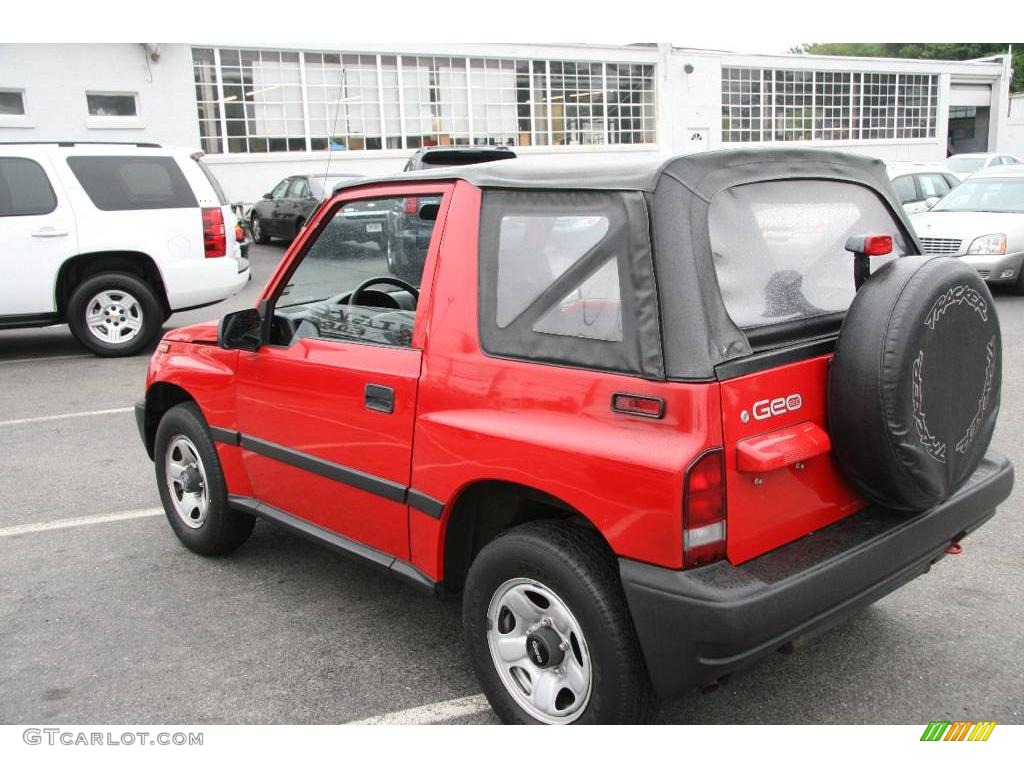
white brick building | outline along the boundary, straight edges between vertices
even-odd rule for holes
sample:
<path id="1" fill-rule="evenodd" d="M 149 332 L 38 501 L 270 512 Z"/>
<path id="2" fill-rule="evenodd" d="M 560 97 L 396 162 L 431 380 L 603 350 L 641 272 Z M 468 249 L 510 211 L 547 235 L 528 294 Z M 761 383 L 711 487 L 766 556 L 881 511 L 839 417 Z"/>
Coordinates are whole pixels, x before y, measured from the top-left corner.
<path id="1" fill-rule="evenodd" d="M 331 171 L 376 174 L 398 171 L 416 147 L 433 144 L 506 143 L 525 153 L 676 153 L 753 143 L 780 143 L 842 148 L 893 160 L 942 160 L 951 141 L 956 151 L 1015 151 L 1024 134 L 1009 116 L 1009 60 L 1005 57 L 967 62 L 740 54 L 659 46 L 461 44 L 401 46 L 371 45 L 295 48 L 206 44 L 0 45 L 0 141 L 142 141 L 202 147 L 234 200 L 254 200 L 285 175 L 331 166 Z"/>

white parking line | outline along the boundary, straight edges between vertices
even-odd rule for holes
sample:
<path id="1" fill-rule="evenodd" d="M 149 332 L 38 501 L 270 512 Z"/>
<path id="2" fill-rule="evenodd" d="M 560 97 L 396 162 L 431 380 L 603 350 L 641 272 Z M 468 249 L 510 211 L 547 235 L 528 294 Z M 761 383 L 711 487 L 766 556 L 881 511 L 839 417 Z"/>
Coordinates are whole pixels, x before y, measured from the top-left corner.
<path id="1" fill-rule="evenodd" d="M 78 412 L 38 417 L 33 417 L 0 421 L 0 427 L 31 423 L 45 422 L 50 421 L 72 418 L 99 416 L 112 414 L 127 413 L 133 411 L 133 407 L 124 407 L 120 408 Z"/>
<path id="2" fill-rule="evenodd" d="M 391 713 L 382 714 L 361 720 L 348 722 L 347 725 L 365 725 L 388 724 L 410 725 L 443 723 L 460 717 L 482 713 L 489 710 L 490 706 L 483 694 L 477 694 Z"/>
<path id="3" fill-rule="evenodd" d="M 22 358 L 6 359 L 0 360 L 0 364 L 9 364 L 64 360 L 90 358 L 95 358 L 95 355 L 87 354 L 75 354 L 71 355 L 64 355 L 29 358 Z"/>
<path id="4" fill-rule="evenodd" d="M 159 507 L 149 508 L 65 519 L 39 523 L 18 525 L 0 528 L 0 538 L 61 529 L 155 516 L 164 514 L 164 510 Z"/>

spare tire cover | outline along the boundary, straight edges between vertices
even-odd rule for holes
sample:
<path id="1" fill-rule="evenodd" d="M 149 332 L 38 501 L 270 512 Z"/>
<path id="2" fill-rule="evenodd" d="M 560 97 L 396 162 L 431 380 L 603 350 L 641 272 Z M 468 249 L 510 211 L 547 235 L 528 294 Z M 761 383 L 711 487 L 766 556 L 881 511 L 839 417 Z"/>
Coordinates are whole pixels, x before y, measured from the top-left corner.
<path id="1" fill-rule="evenodd" d="M 892 260 L 877 270 L 859 290 L 842 325 L 829 375 L 828 412 L 830 433 L 838 463 L 857 490 L 870 500 L 895 510 L 922 510 L 948 499 L 976 469 L 990 444 L 999 407 L 1001 383 L 1001 335 L 996 311 L 988 288 L 973 267 L 948 257 L 911 256 Z"/>

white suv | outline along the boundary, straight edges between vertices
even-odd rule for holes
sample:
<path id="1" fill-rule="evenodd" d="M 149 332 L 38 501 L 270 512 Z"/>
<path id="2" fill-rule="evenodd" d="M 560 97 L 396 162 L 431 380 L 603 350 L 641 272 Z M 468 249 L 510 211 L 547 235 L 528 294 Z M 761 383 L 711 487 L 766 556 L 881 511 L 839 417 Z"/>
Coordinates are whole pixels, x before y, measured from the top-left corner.
<path id="1" fill-rule="evenodd" d="M 0 328 L 26 328 L 65 323 L 87 348 L 103 356 L 133 355 L 152 342 L 171 313 L 219 302 L 238 292 L 249 278 L 249 266 L 235 237 L 236 218 L 219 185 L 201 161 L 201 152 L 149 144 L 104 144 L 65 142 L 0 145 L 0 312 Z"/>

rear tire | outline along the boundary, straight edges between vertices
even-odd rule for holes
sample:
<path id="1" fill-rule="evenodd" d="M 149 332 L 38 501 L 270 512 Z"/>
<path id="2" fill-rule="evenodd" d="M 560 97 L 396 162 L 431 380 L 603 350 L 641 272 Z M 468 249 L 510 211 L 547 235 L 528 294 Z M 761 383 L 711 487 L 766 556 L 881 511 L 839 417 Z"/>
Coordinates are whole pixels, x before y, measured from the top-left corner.
<path id="1" fill-rule="evenodd" d="M 158 488 L 168 522 L 180 541 L 190 550 L 202 555 L 220 555 L 232 552 L 249 538 L 255 523 L 255 517 L 229 507 L 226 485 L 216 449 L 202 414 L 194 403 L 182 403 L 168 410 L 159 423 L 155 437 L 154 460 Z"/>
<path id="2" fill-rule="evenodd" d="M 126 273 L 112 272 L 93 276 L 81 283 L 71 294 L 67 308 L 67 321 L 72 332 L 81 343 L 98 356 L 115 357 L 134 355 L 151 344 L 159 332 L 166 314 L 153 288 L 137 277 Z"/>
<path id="3" fill-rule="evenodd" d="M 502 722 L 521 724 L 549 723 L 582 724 L 647 722 L 655 712 L 655 698 L 621 586 L 617 562 L 605 543 L 591 530 L 562 521 L 542 520 L 513 528 L 486 545 L 473 562 L 467 577 L 463 606 L 464 640 L 466 650 L 486 697 Z"/>
<path id="4" fill-rule="evenodd" d="M 266 232 L 263 226 L 260 218 L 257 214 L 253 213 L 251 217 L 251 230 L 254 241 L 260 245 L 266 245 L 271 242 L 271 238 Z"/>

